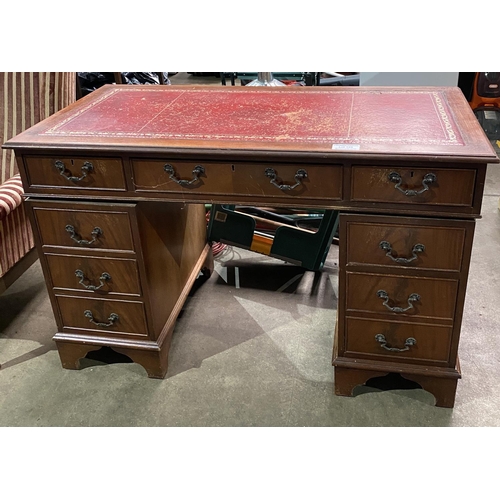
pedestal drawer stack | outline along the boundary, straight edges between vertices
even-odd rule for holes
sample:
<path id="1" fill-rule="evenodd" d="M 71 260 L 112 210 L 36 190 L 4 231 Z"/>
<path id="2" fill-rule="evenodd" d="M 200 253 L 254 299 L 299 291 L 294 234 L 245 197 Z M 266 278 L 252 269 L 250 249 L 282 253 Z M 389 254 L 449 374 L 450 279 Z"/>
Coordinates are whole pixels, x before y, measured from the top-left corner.
<path id="1" fill-rule="evenodd" d="M 194 279 L 193 267 L 207 257 L 204 208 L 198 205 L 161 204 L 157 207 L 142 203 L 89 203 L 74 201 L 27 200 L 41 253 L 41 259 L 58 328 L 55 338 L 64 368 L 78 368 L 80 359 L 86 352 L 108 346 L 127 355 L 145 367 L 151 377 L 162 378 L 166 373 L 168 346 L 176 317 Z M 189 241 L 185 248 L 178 241 Z"/>
<path id="2" fill-rule="evenodd" d="M 82 331 L 86 334 L 98 336 L 111 335 L 115 338 L 148 338 L 148 331 L 142 288 L 140 283 L 137 256 L 138 238 L 133 237 L 131 223 L 134 218 L 136 205 L 108 206 L 100 204 L 37 203 L 32 207 L 51 284 L 51 293 L 57 305 L 63 332 Z"/>
<path id="3" fill-rule="evenodd" d="M 343 359 L 349 364 L 355 363 L 361 368 L 385 372 L 400 372 L 410 379 L 421 371 L 424 365 L 427 374 L 457 379 L 460 375 L 456 366 L 459 335 L 475 221 L 342 214 L 340 225 L 340 257 L 338 341 L 335 364 L 342 367 Z"/>

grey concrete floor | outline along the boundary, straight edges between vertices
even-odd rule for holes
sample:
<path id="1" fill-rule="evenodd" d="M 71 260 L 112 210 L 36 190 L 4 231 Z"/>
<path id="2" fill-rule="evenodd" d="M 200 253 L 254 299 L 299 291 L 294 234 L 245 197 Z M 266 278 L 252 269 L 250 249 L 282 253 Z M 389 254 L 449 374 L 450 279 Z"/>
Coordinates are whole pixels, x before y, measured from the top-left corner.
<path id="1" fill-rule="evenodd" d="M 230 249 L 216 260 L 215 271 L 209 280 L 196 288 L 187 301 L 176 326 L 169 358 L 169 372 L 164 380 L 149 379 L 141 366 L 107 352 L 100 353 L 100 359 L 84 359 L 80 371 L 63 370 L 52 338 L 56 328 L 39 261 L 0 297 L 0 427 L 54 426 L 58 427 L 183 426 L 349 427 L 356 426 L 500 426 L 500 267 L 498 256 L 500 245 L 500 166 L 494 165 L 488 169 L 481 219 L 477 222 L 459 352 L 463 379 L 459 381 L 455 409 L 436 408 L 432 394 L 420 389 L 382 390 L 360 386 L 352 399 L 333 395 L 332 345 L 336 313 L 338 248 L 332 245 L 323 274 L 315 275 L 285 263 L 236 248 Z"/>

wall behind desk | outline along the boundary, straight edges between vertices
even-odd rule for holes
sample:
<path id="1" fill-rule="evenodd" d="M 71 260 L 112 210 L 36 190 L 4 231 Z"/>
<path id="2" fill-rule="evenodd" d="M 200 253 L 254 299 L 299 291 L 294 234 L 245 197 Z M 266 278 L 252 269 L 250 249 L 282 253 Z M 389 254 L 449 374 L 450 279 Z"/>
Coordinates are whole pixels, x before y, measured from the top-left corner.
<path id="1" fill-rule="evenodd" d="M 459 73 L 457 72 L 360 72 L 360 86 L 457 86 Z"/>

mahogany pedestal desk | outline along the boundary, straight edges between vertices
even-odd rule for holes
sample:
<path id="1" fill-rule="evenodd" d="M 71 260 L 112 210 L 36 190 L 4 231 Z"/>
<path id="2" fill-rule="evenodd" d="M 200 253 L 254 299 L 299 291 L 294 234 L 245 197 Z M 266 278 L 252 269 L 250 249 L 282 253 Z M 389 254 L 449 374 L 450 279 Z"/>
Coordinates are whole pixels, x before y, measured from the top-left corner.
<path id="1" fill-rule="evenodd" d="M 86 353 L 106 345 L 145 367 L 150 377 L 165 377 L 169 345 L 175 321 L 200 269 L 210 270 L 210 249 L 206 239 L 205 203 L 323 208 L 341 211 L 338 318 L 334 346 L 335 393 L 350 396 L 353 388 L 373 377 L 396 372 L 434 394 L 438 406 L 452 407 L 460 372 L 457 354 L 475 221 L 480 213 L 486 166 L 499 160 L 458 88 L 264 87 L 105 86 L 7 142 L 5 147 L 14 148 L 21 173 L 36 241 L 58 329 L 54 337 L 64 368 L 76 369 Z"/>

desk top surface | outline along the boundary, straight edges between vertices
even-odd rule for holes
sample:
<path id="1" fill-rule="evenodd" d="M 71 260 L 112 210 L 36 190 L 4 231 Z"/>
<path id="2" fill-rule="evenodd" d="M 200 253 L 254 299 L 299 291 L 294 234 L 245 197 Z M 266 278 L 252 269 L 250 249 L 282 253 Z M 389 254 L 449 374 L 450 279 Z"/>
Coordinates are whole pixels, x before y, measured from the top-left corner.
<path id="1" fill-rule="evenodd" d="M 72 148 L 116 151 L 201 150 L 259 151 L 281 153 L 305 152 L 342 156 L 393 156 L 466 158 L 497 163 L 496 154 L 459 89 L 450 87 L 248 87 L 107 85 L 36 125 L 6 143 L 6 147 L 49 148 Z"/>

